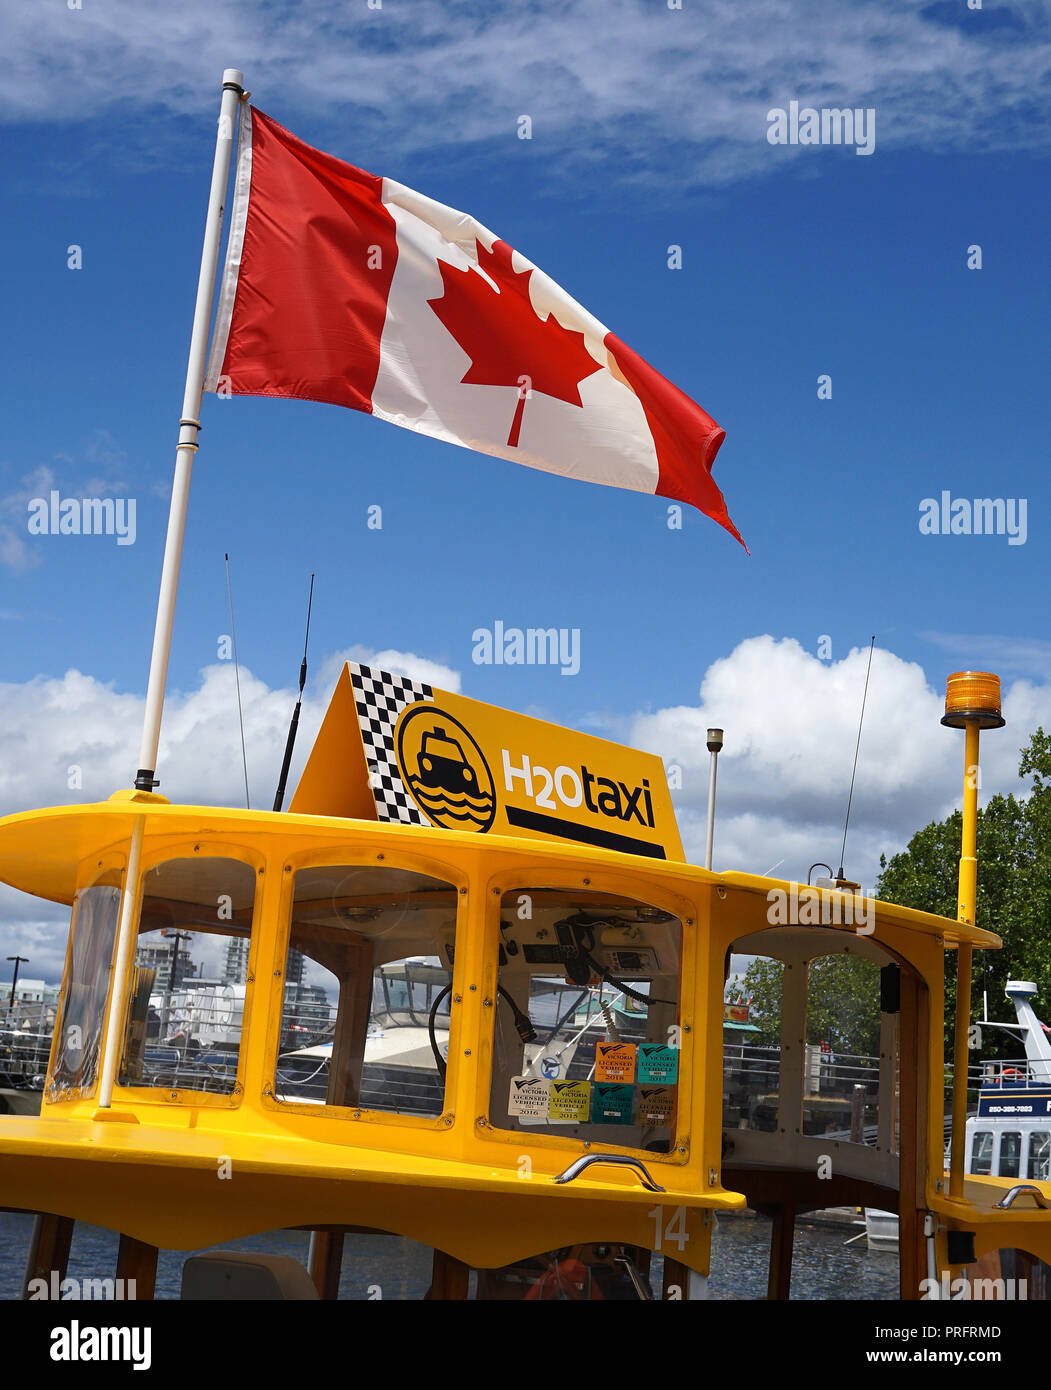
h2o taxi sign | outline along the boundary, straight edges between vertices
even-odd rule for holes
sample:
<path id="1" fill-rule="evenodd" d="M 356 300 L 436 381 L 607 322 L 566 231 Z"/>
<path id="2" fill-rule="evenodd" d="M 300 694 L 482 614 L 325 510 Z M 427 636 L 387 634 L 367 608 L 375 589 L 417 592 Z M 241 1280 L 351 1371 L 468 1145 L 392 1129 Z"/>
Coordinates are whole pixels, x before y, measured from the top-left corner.
<path id="1" fill-rule="evenodd" d="M 295 812 L 400 822 L 471 831 L 560 840 L 681 862 L 684 857 L 663 766 L 659 757 L 356 663 L 346 663 L 289 810 Z"/>

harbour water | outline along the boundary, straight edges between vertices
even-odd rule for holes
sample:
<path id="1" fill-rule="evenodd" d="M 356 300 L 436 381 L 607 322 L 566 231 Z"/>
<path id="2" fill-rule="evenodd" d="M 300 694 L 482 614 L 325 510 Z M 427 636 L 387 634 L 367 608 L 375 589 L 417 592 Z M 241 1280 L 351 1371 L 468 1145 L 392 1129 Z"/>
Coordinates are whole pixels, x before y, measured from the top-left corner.
<path id="1" fill-rule="evenodd" d="M 898 1296 L 897 1254 L 867 1250 L 865 1240 L 844 1244 L 857 1231 L 848 1226 L 821 1226 L 800 1217 L 796 1225 L 792 1296 L 796 1300 L 895 1300 Z M 401 1237 L 356 1235 L 347 1237 L 340 1299 L 411 1301 L 422 1299 L 430 1283 L 431 1251 Z M 765 1299 L 771 1224 L 760 1217 L 722 1217 L 714 1235 L 709 1295 L 714 1300 L 758 1300 Z M 66 1277 L 77 1280 L 112 1278 L 116 1265 L 117 1235 L 99 1228 L 77 1225 Z M 32 1217 L 0 1213 L 0 1300 L 19 1299 Z M 224 1248 L 286 1254 L 305 1262 L 309 1236 L 304 1232 L 274 1232 L 226 1243 Z M 185 1251 L 161 1251 L 155 1292 L 158 1299 L 178 1299 Z M 655 1256 L 651 1275 L 655 1287 L 660 1289 L 661 1257 Z"/>

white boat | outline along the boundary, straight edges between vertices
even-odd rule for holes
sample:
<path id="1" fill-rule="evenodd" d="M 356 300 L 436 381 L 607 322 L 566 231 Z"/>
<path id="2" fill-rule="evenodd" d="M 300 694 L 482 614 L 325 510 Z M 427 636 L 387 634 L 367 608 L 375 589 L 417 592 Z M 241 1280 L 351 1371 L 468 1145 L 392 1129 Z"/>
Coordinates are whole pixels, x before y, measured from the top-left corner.
<path id="1" fill-rule="evenodd" d="M 877 1209 L 865 1208 L 865 1228 L 868 1247 L 872 1249 L 897 1250 L 899 1242 L 898 1214 Z"/>
<path id="2" fill-rule="evenodd" d="M 1031 981 L 1009 980 L 1004 991 L 1015 1007 L 1017 1023 L 1006 1024 L 983 1019 L 981 1025 L 1010 1032 L 1025 1044 L 1025 1059 L 984 1063 L 977 1112 L 966 1121 L 966 1171 L 973 1175 L 1017 1178 L 1021 1180 L 1047 1180 L 1051 1175 L 1051 1041 L 1048 1028 L 1036 1016 L 1030 1001 L 1036 996 L 1036 985 Z M 866 1234 L 870 1248 L 896 1249 L 898 1244 L 898 1218 L 895 1213 L 865 1208 Z"/>

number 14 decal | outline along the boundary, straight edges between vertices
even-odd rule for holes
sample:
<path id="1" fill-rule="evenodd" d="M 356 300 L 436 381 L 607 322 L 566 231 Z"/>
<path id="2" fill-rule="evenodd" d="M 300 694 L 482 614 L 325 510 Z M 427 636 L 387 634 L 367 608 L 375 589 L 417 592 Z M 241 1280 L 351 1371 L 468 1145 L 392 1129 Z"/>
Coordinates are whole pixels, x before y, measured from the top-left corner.
<path id="1" fill-rule="evenodd" d="M 655 1232 L 654 1251 L 661 1251 L 665 1242 L 676 1244 L 679 1251 L 683 1250 L 689 1239 L 689 1235 L 686 1229 L 686 1208 L 681 1206 L 673 1210 L 665 1223 L 666 1207 L 657 1206 L 646 1214 L 655 1221 Z"/>

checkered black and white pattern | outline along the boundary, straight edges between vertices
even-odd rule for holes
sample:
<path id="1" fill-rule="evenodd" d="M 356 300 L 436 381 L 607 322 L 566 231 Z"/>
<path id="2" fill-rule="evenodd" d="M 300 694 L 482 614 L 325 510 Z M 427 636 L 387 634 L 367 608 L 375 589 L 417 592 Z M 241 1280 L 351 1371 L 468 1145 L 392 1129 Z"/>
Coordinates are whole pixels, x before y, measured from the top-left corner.
<path id="1" fill-rule="evenodd" d="M 421 701 L 434 701 L 431 686 L 355 663 L 349 663 L 355 701 L 378 818 L 382 821 L 392 821 L 426 826 L 432 824 L 417 806 L 400 778 L 395 751 L 394 730 L 401 711 L 408 705 Z"/>

